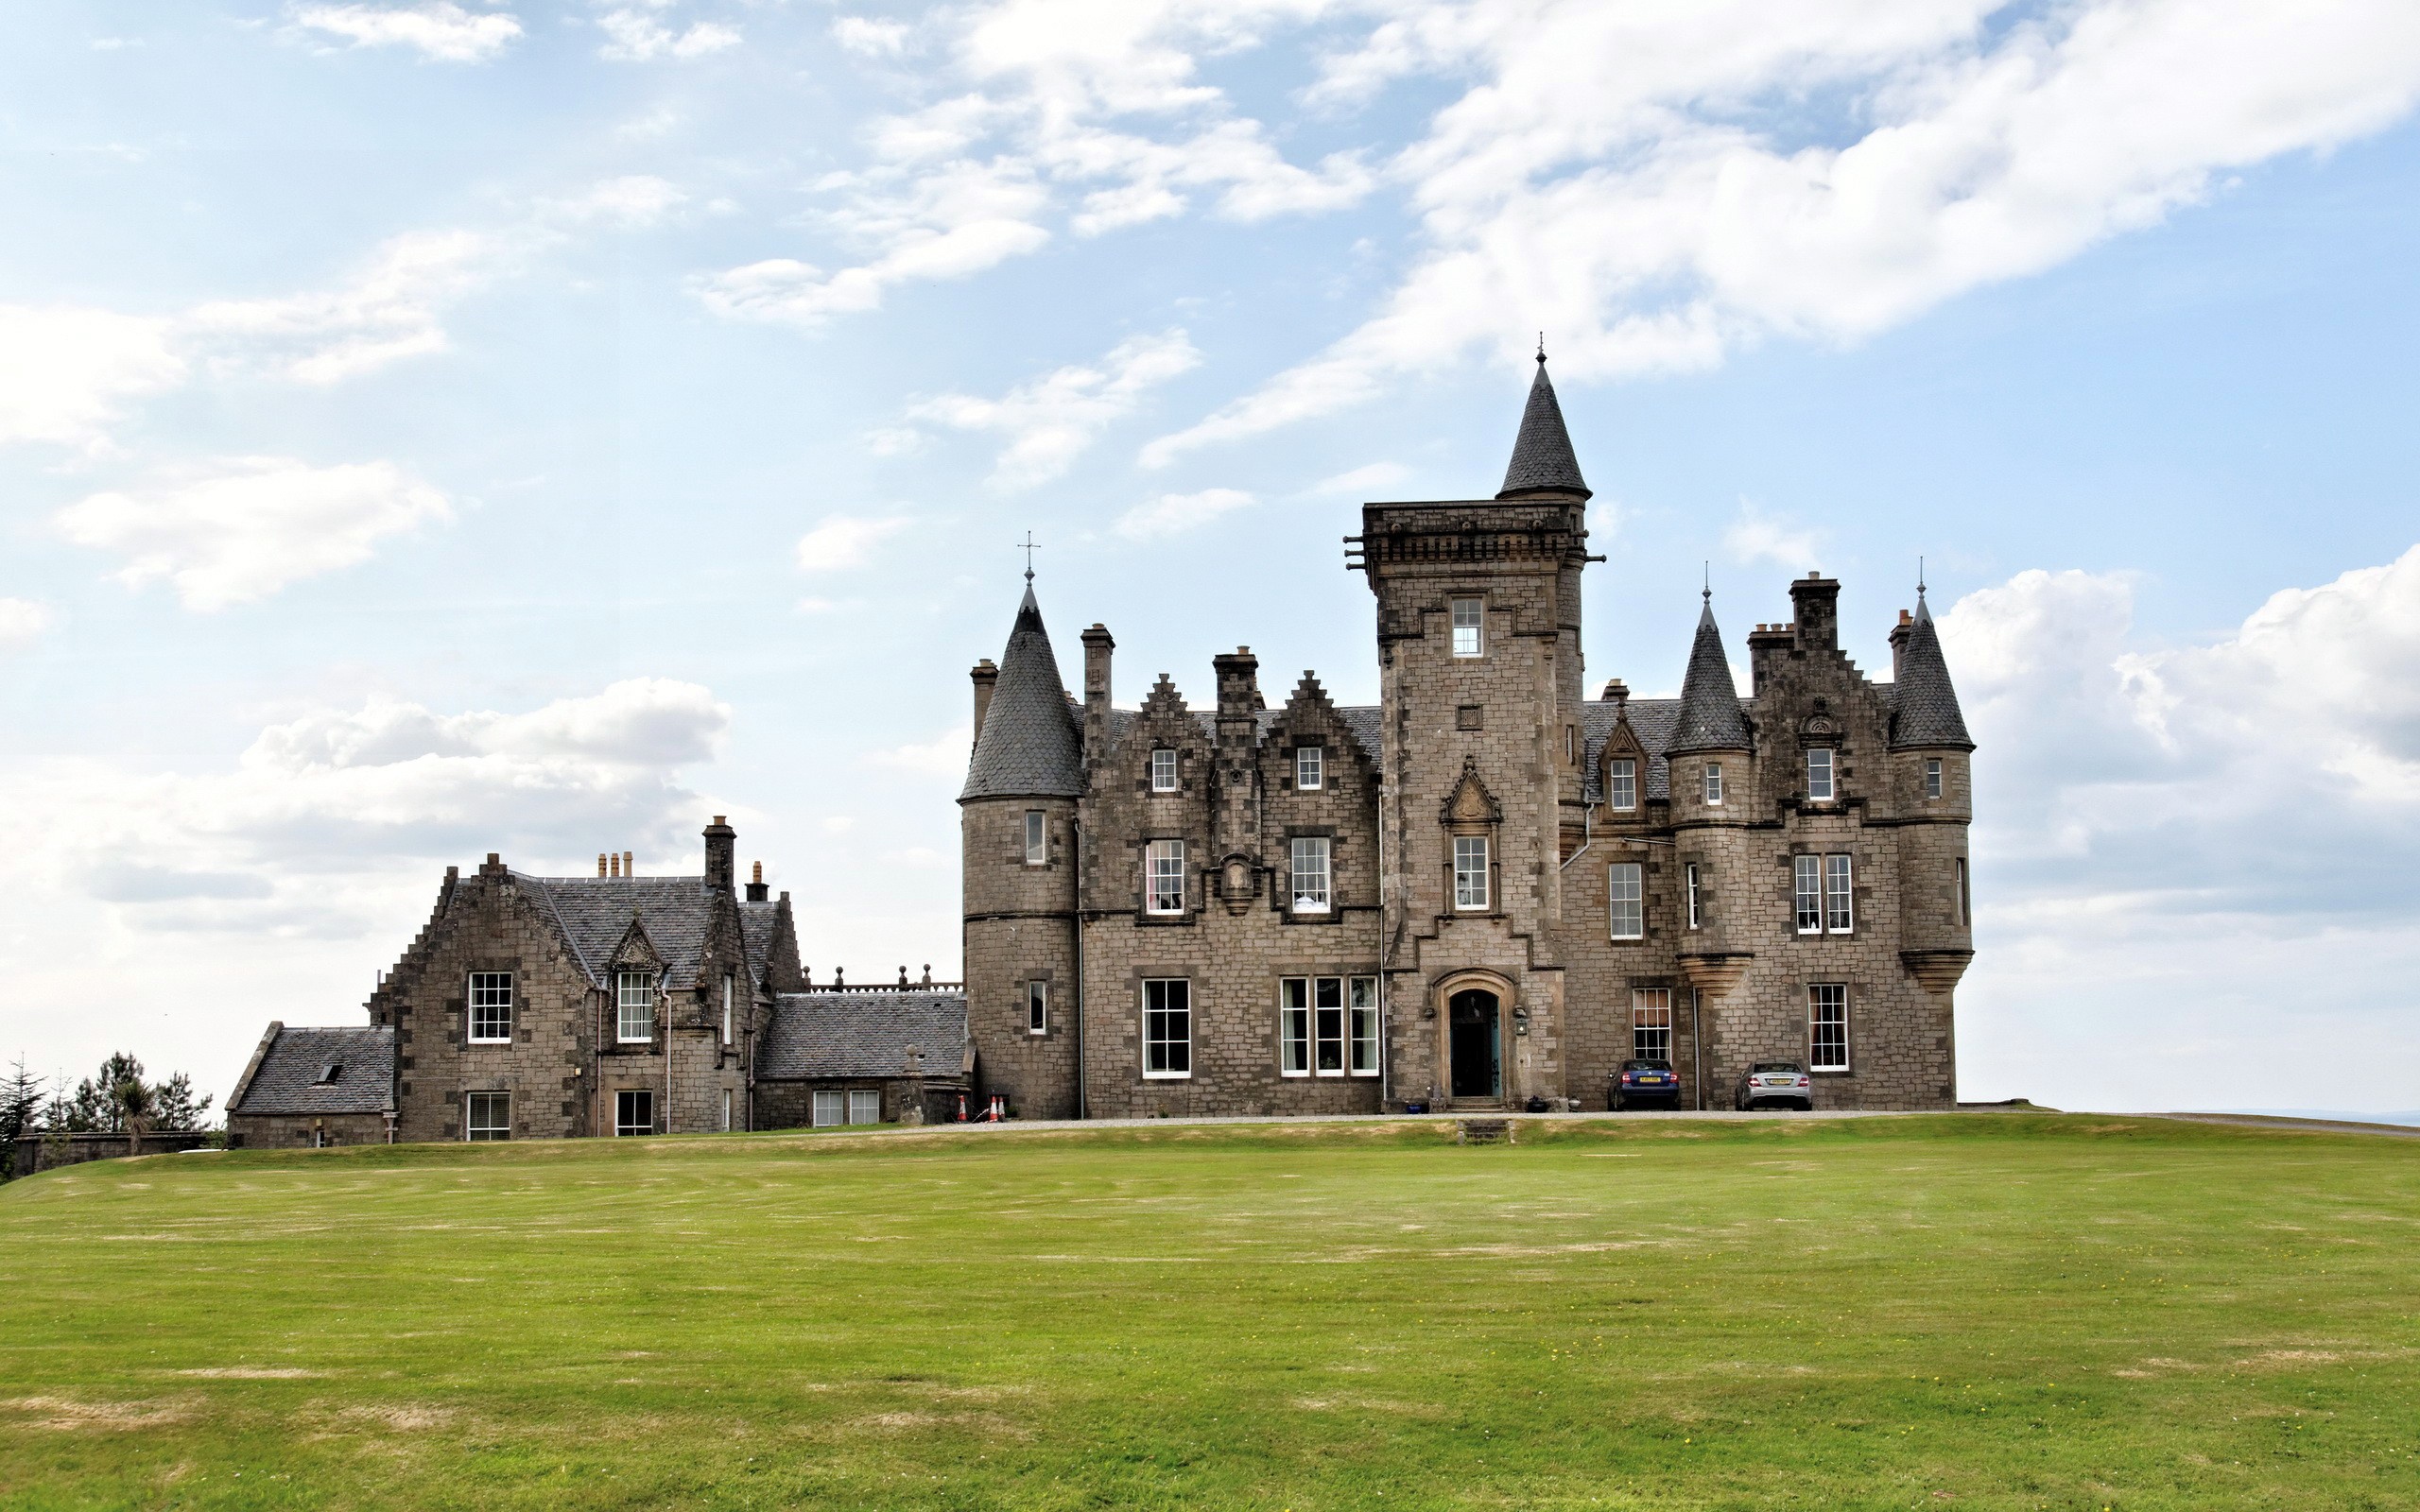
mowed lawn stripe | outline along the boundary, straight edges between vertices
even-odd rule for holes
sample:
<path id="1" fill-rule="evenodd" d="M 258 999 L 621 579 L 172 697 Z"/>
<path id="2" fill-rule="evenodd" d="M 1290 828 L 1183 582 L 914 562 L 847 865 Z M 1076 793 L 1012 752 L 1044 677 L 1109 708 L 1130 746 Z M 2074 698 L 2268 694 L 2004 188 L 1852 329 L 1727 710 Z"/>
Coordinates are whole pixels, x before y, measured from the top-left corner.
<path id="1" fill-rule="evenodd" d="M 1515 1146 L 1457 1147 L 1437 1122 L 883 1136 L 790 1135 L 167 1157 L 71 1168 L 0 1190 L 0 1500 L 20 1506 L 1583 1507 L 1588 1506 L 2397 1507 L 2420 1504 L 2420 1149 L 2396 1141 L 2089 1116 L 1993 1113 L 1885 1120 L 1525 1125 Z"/>

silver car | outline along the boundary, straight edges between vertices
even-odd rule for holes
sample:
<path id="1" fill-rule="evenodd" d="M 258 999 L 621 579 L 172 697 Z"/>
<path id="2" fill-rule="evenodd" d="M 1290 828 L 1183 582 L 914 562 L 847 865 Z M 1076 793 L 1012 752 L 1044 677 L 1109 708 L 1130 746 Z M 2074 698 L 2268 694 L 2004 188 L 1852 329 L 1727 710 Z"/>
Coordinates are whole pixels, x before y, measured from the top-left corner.
<path id="1" fill-rule="evenodd" d="M 1740 1083 L 1737 1103 L 1738 1110 L 1752 1110 L 1760 1107 L 1790 1107 L 1808 1111 L 1812 1109 L 1811 1079 L 1802 1065 L 1791 1061 L 1754 1062 Z"/>

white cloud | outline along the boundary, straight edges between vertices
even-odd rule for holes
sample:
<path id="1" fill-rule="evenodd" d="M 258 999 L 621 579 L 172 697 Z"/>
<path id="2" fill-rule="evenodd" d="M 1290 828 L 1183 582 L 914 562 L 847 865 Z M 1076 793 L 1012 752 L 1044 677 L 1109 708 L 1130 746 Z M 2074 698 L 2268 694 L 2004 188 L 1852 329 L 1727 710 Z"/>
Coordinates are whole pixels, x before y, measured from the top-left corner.
<path id="1" fill-rule="evenodd" d="M 905 52 L 910 27 L 902 23 L 877 20 L 860 16 L 843 16 L 832 23 L 831 35 L 843 49 L 870 58 L 897 58 Z"/>
<path id="2" fill-rule="evenodd" d="M 239 363 L 267 362 L 283 375 L 304 383 L 328 384 L 367 372 L 397 360 L 444 351 L 448 340 L 439 318 L 443 307 L 484 285 L 505 271 L 517 248 L 510 239 L 458 230 L 409 233 L 389 239 L 352 283 L 332 290 L 264 299 L 214 301 L 197 308 L 181 323 L 185 330 L 227 352 L 227 360 Z"/>
<path id="3" fill-rule="evenodd" d="M 608 222 L 630 227 L 644 227 L 658 223 L 689 198 L 680 187 L 657 176 L 629 175 L 599 181 L 575 198 L 549 202 L 549 208 L 565 219 L 574 222 Z"/>
<path id="4" fill-rule="evenodd" d="M 508 11 L 471 11 L 449 0 L 435 0 L 425 4 L 393 7 L 354 4 L 292 6 L 287 12 L 296 24 L 348 40 L 354 47 L 398 45 L 413 48 L 431 59 L 454 62 L 484 62 L 497 56 L 524 32 L 519 21 Z"/>
<path id="5" fill-rule="evenodd" d="M 1726 528 L 1722 539 L 1724 550 L 1737 560 L 1747 562 L 1765 560 L 1793 571 L 1815 567 L 1822 553 L 1823 533 L 1782 514 L 1771 512 L 1752 501 L 1742 499 L 1737 519 Z"/>
<path id="6" fill-rule="evenodd" d="M 820 573 L 852 570 L 864 565 L 876 544 L 906 528 L 908 521 L 898 518 L 873 519 L 858 517 L 839 516 L 829 518 L 801 538 L 796 548 L 801 571 Z"/>
<path id="7" fill-rule="evenodd" d="M 0 597 L 0 656 L 21 650 L 40 639 L 53 622 L 54 615 L 47 606 L 38 602 L 16 598 Z"/>
<path id="8" fill-rule="evenodd" d="M 864 433 L 863 440 L 869 453 L 879 457 L 887 457 L 910 455 L 922 449 L 927 438 L 924 433 L 908 426 L 885 426 L 873 428 Z"/>
<path id="9" fill-rule="evenodd" d="M 107 449 L 109 427 L 121 418 L 126 402 L 177 387 L 186 377 L 186 362 L 170 348 L 168 321 L 89 309 L 0 306 L 0 443 L 42 442 L 95 453 Z"/>
<path id="10" fill-rule="evenodd" d="M 1364 465 L 1322 480 L 1304 491 L 1311 495 L 1369 496 L 1375 490 L 1390 489 L 1412 475 L 1411 469 L 1402 464 L 1391 461 L 1380 461 Z"/>
<path id="11" fill-rule="evenodd" d="M 54 524 L 67 540 L 126 559 L 115 576 L 132 588 L 164 578 L 187 609 L 207 611 L 259 600 L 294 582 L 357 564 L 369 558 L 379 541 L 425 524 L 450 519 L 445 495 L 386 461 L 319 468 L 288 457 L 226 458 L 162 475 L 134 491 L 95 493 L 59 511 Z"/>
<path id="12" fill-rule="evenodd" d="M 661 58 L 694 59 L 728 49 L 743 40 L 737 29 L 718 23 L 696 22 L 682 29 L 666 24 L 655 13 L 668 9 L 670 0 L 640 0 L 640 4 L 615 6 L 599 16 L 596 23 L 610 40 L 599 49 L 599 56 L 614 61 L 650 61 Z"/>
<path id="13" fill-rule="evenodd" d="M 1150 389 L 1198 367 L 1201 355 L 1180 328 L 1156 335 L 1132 336 L 1110 351 L 1098 365 L 1071 365 L 1012 388 L 995 400 L 951 393 L 912 406 L 911 416 L 963 430 L 981 431 L 1010 437 L 990 476 L 993 486 L 1011 490 L 1028 488 L 1061 475 L 1110 423 L 1132 412 Z"/>
<path id="14" fill-rule="evenodd" d="M 970 759 L 974 732 L 971 726 L 958 726 L 928 743 L 913 743 L 894 747 L 868 758 L 868 765 L 896 768 L 918 774 L 963 778 Z"/>
<path id="15" fill-rule="evenodd" d="M 1215 488 L 1186 494 L 1162 493 L 1129 510 L 1116 521 L 1113 528 L 1117 535 L 1131 541 L 1147 541 L 1186 532 L 1211 523 L 1228 513 L 1251 506 L 1255 500 L 1251 493 L 1232 489 Z"/>

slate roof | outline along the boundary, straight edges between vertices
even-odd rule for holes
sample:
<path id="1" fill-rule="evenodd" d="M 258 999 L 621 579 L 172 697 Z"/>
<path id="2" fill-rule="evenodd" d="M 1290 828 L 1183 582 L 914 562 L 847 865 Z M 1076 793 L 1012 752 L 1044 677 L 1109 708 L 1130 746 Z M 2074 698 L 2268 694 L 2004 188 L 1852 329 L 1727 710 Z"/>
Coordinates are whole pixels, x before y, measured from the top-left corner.
<path id="1" fill-rule="evenodd" d="M 964 992 L 908 989 L 778 994 L 769 1024 L 758 1050 L 757 1079 L 785 1080 L 899 1077 L 906 1074 L 908 1048 L 919 1048 L 923 1074 L 929 1079 L 950 1080 L 967 1074 L 972 1056 Z"/>
<path id="2" fill-rule="evenodd" d="M 1536 371 L 1498 500 L 1537 490 L 1566 490 L 1587 498 L 1592 492 L 1585 485 L 1541 352 Z"/>
<path id="3" fill-rule="evenodd" d="M 1719 629 L 1712 614 L 1709 598 L 1703 605 L 1684 680 L 1676 724 L 1667 748 L 1674 752 L 1749 748 L 1751 741 Z"/>
<path id="4" fill-rule="evenodd" d="M 1954 747 L 1971 750 L 1974 745 L 1966 729 L 1930 612 L 1921 594 L 1897 667 L 1892 696 L 1891 743 L 1894 747 Z"/>
<path id="5" fill-rule="evenodd" d="M 742 900 L 739 904 L 744 944 L 752 973 L 756 980 L 762 981 L 769 963 L 769 954 L 777 930 L 780 905 L 776 901 L 755 902 Z"/>
<path id="6" fill-rule="evenodd" d="M 960 800 L 997 797 L 1075 797 L 1081 792 L 1082 771 L 1080 730 L 1029 582 L 1005 650 L 981 730 L 977 734 Z"/>
<path id="7" fill-rule="evenodd" d="M 703 877 L 540 878 L 513 872 L 513 880 L 529 897 L 551 909 L 578 964 L 595 986 L 605 986 L 607 966 L 636 913 L 652 946 L 666 963 L 667 990 L 695 987 L 712 918 L 712 897 Z"/>
<path id="8" fill-rule="evenodd" d="M 392 1030 L 382 1027 L 281 1027 L 228 1112 L 250 1115 L 314 1115 L 383 1112 L 390 1107 L 395 1065 L 395 1044 Z M 337 1080 L 321 1081 L 327 1066 L 338 1067 Z"/>

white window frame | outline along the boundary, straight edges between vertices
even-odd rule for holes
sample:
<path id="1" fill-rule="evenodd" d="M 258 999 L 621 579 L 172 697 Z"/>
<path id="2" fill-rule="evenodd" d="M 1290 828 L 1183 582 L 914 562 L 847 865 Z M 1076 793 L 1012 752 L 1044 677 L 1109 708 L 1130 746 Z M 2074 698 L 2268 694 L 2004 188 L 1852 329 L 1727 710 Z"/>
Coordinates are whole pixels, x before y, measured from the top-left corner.
<path id="1" fill-rule="evenodd" d="M 841 1126 L 845 1120 L 845 1095 L 841 1091 L 830 1089 L 816 1089 L 810 1094 L 810 1127 Z"/>
<path id="2" fill-rule="evenodd" d="M 1145 1079 L 1191 1079 L 1192 1017 L 1189 978 L 1149 978 L 1142 981 L 1142 1074 Z"/>
<path id="3" fill-rule="evenodd" d="M 1817 747 L 1806 749 L 1805 763 L 1807 798 L 1812 802 L 1829 802 L 1835 800 L 1838 791 L 1835 751 L 1829 747 Z"/>
<path id="4" fill-rule="evenodd" d="M 1303 745 L 1295 747 L 1295 788 L 1300 791 L 1317 791 L 1324 788 L 1324 747 L 1318 745 Z"/>
<path id="5" fill-rule="evenodd" d="M 1822 935 L 1823 931 L 1823 856 L 1813 853 L 1800 853 L 1792 857 L 1793 878 L 1793 911 L 1796 933 L 1802 936 Z"/>
<path id="6" fill-rule="evenodd" d="M 1285 977 L 1279 981 L 1279 1067 L 1281 1077 L 1302 1078 L 1310 1076 L 1310 979 L 1305 977 Z"/>
<path id="7" fill-rule="evenodd" d="M 1042 1037 L 1048 1033 L 1048 984 L 1041 980 L 1029 980 L 1027 984 L 1026 997 L 1028 1021 L 1027 1031 L 1029 1036 Z"/>
<path id="8" fill-rule="evenodd" d="M 1380 1073 L 1379 1023 L 1377 980 L 1373 976 L 1357 976 L 1349 979 L 1347 1002 L 1348 1074 L 1355 1077 L 1376 1077 Z"/>
<path id="9" fill-rule="evenodd" d="M 733 1089 L 725 1088 L 721 1091 L 721 1131 L 730 1132 L 734 1131 L 735 1110 L 735 1094 Z"/>
<path id="10" fill-rule="evenodd" d="M 655 1039 L 656 1003 L 656 984 L 654 972 L 625 971 L 616 972 L 616 1042 L 621 1043 L 649 1043 Z M 644 1010 L 645 1018 L 641 1032 L 633 1034 L 631 1014 L 634 1009 Z"/>
<path id="11" fill-rule="evenodd" d="M 1634 758 L 1621 757 L 1605 762 L 1605 784 L 1609 807 L 1619 812 L 1634 812 L 1637 807 L 1636 763 Z"/>
<path id="12" fill-rule="evenodd" d="M 1827 983 L 1808 985 L 1808 1066 L 1810 1071 L 1841 1072 L 1851 1070 L 1848 990 L 1845 984 Z M 1824 1058 L 1829 1052 L 1837 1052 L 1837 1059 Z"/>
<path id="13" fill-rule="evenodd" d="M 493 1142 L 510 1141 L 511 1133 L 510 1095 L 509 1091 L 483 1091 L 467 1092 L 465 1096 L 465 1142 Z M 482 1124 L 479 1116 L 483 1110 L 489 1115 L 489 1122 Z M 502 1123 L 494 1122 L 496 1111 L 501 1108 Z"/>
<path id="14" fill-rule="evenodd" d="M 726 972 L 722 979 L 722 994 L 720 1034 L 720 1043 L 727 1048 L 734 1043 L 734 1023 L 733 1019 L 735 982 L 733 973 Z"/>
<path id="15" fill-rule="evenodd" d="M 1024 864 L 1028 866 L 1040 866 L 1047 863 L 1046 827 L 1045 810 L 1026 810 L 1023 818 Z"/>
<path id="16" fill-rule="evenodd" d="M 1185 843 L 1182 838 L 1147 841 L 1144 857 L 1144 901 L 1146 914 L 1163 917 L 1181 916 L 1185 913 Z"/>
<path id="17" fill-rule="evenodd" d="M 1644 866 L 1637 862 L 1616 862 L 1608 866 L 1608 901 L 1609 938 L 1617 941 L 1636 941 L 1645 938 Z"/>
<path id="18" fill-rule="evenodd" d="M 1159 747 L 1152 749 L 1150 756 L 1150 787 L 1153 793 L 1172 793 L 1179 790 L 1178 752 L 1172 747 Z"/>
<path id="19" fill-rule="evenodd" d="M 1694 931 L 1702 928 L 1702 884 L 1701 864 L 1688 862 L 1685 867 L 1685 887 L 1687 928 Z"/>
<path id="20" fill-rule="evenodd" d="M 1456 597 L 1450 601 L 1451 647 L 1453 657 L 1460 659 L 1482 658 L 1485 653 L 1485 599 L 1478 597 Z"/>
<path id="21" fill-rule="evenodd" d="M 502 1044 L 511 1042 L 513 1032 L 513 974 L 510 971 L 474 971 L 469 973 L 466 1001 L 466 1040 L 472 1044 Z M 493 1014 L 500 1008 L 502 1015 L 501 1030 L 496 1031 Z M 491 1032 L 482 1032 L 482 1013 L 490 1015 L 485 1027 Z"/>
<path id="22" fill-rule="evenodd" d="M 1924 774 L 1924 797 L 1927 799 L 1938 799 L 1944 797 L 1945 789 L 1944 761 L 1939 758 L 1928 758 L 1925 760 Z"/>
<path id="23" fill-rule="evenodd" d="M 1492 900 L 1492 879 L 1490 871 L 1490 842 L 1487 836 L 1456 835 L 1452 837 L 1454 871 L 1454 906 L 1457 911 L 1484 912 L 1490 910 Z"/>
<path id="24" fill-rule="evenodd" d="M 847 1110 L 847 1123 L 852 1125 L 875 1125 L 881 1122 L 881 1093 L 879 1090 L 851 1089 L 846 1091 Z"/>
<path id="25" fill-rule="evenodd" d="M 1854 934 L 1855 914 L 1853 857 L 1846 853 L 1830 853 L 1824 858 L 1824 926 L 1826 934 Z"/>
<path id="26" fill-rule="evenodd" d="M 1709 762 L 1704 764 L 1703 770 L 1703 800 L 1708 806 L 1720 806 L 1723 802 L 1723 776 L 1721 764 L 1718 762 Z"/>
<path id="27" fill-rule="evenodd" d="M 616 1137 L 636 1137 L 655 1134 L 655 1094 L 652 1089 L 619 1089 L 614 1093 L 614 1133 Z M 643 1100 L 639 1105 L 647 1110 L 644 1121 L 626 1116 L 625 1109 L 630 1107 L 631 1098 Z"/>
<path id="28" fill-rule="evenodd" d="M 1675 1030 L 1671 989 L 1668 988 L 1639 988 L 1633 989 L 1633 1034 L 1632 1057 L 1658 1059 L 1673 1064 L 1672 1049 Z M 1648 1047 L 1660 1039 L 1661 1050 L 1651 1050 Z"/>
<path id="29" fill-rule="evenodd" d="M 1290 840 L 1288 893 L 1291 911 L 1297 914 L 1328 914 L 1332 905 L 1332 839 L 1327 836 L 1295 836 Z"/>

